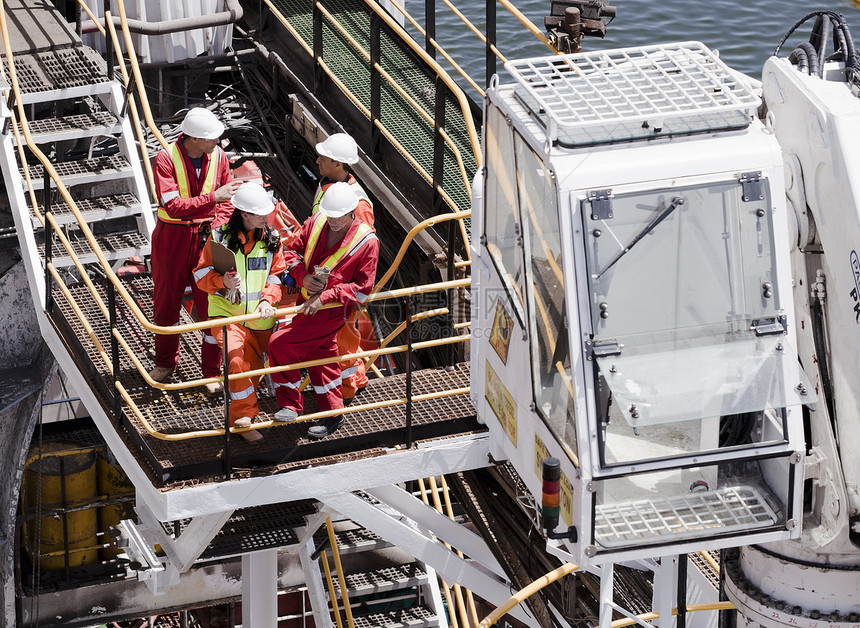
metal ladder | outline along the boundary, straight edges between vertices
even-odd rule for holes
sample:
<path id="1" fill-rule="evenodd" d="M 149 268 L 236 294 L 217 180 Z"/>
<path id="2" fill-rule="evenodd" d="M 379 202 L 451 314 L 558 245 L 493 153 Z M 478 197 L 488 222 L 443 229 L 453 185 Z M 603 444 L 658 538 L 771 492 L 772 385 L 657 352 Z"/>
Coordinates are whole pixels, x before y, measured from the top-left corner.
<path id="1" fill-rule="evenodd" d="M 118 81 L 108 78 L 105 62 L 96 52 L 84 45 L 38 53 L 16 55 L 15 61 L 21 92 L 19 101 L 29 109 L 31 135 L 44 153 L 48 155 L 109 262 L 117 269 L 129 258 L 148 256 L 154 223 L 152 204 L 128 113 L 125 88 Z M 14 94 L 6 83 L 0 111 L 3 150 L 0 154 L 0 163 L 23 255 L 30 258 L 38 277 L 48 258 L 57 269 L 73 267 L 76 263 L 67 248 L 51 236 L 46 252 L 45 239 L 54 229 L 45 227 L 45 212 L 50 211 L 78 261 L 86 272 L 93 273 L 97 258 L 92 247 L 81 231 L 78 220 L 56 190 L 56 182 L 46 176 L 42 165 L 32 159 L 22 163 L 18 142 L 24 142 L 20 121 L 11 122 Z"/>

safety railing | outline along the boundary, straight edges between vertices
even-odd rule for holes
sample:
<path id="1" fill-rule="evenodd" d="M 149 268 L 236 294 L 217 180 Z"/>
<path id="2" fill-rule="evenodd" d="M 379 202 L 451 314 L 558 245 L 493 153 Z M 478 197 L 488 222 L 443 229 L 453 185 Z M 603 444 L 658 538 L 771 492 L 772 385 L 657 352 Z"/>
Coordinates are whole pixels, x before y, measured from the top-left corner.
<path id="1" fill-rule="evenodd" d="M 471 111 L 471 105 L 460 87 L 436 61 L 374 0 L 364 0 L 361 4 L 370 12 L 366 46 L 319 1 L 314 2 L 312 17 L 313 27 L 309 42 L 271 0 L 265 0 L 268 7 L 308 54 L 314 63 L 315 84 L 325 75 L 343 92 L 370 123 L 371 140 L 368 153 L 371 159 L 379 158 L 380 140 L 386 138 L 430 186 L 433 196 L 432 205 L 435 214 L 441 211 L 444 203 L 453 211 L 467 210 L 471 195 L 471 179 L 476 168 L 481 168 L 482 158 L 480 142 Z M 392 68 L 383 68 L 382 53 L 383 32 L 400 41 L 435 73 L 433 106 L 420 104 L 428 98 L 412 86 L 408 89 L 391 74 Z M 383 83 L 400 96 L 433 135 L 433 147 L 429 165 L 424 155 L 406 146 L 406 137 L 398 135 L 390 124 L 400 122 L 405 116 L 397 116 L 391 121 L 384 120 L 383 103 Z M 368 70 L 365 76 L 351 66 L 349 74 L 337 72 L 325 58 L 323 44 L 323 21 L 338 34 L 363 61 Z M 471 153 L 465 155 L 446 129 L 454 123 L 445 119 L 449 96 L 456 103 L 460 113 L 456 122 L 464 125 Z M 448 152 L 456 162 L 459 178 L 456 182 L 444 181 L 444 164 Z M 468 255 L 468 231 L 464 220 L 459 220 L 460 232 Z M 369 90 L 363 89 L 369 82 Z"/>
<path id="2" fill-rule="evenodd" d="M 21 100 L 13 53 L 10 46 L 4 5 L 0 0 L 0 24 L 9 70 L 9 77 L 16 105 L 11 121 L 19 120 L 24 143 L 44 167 L 46 182 L 45 189 L 50 191 L 50 179 L 72 213 L 104 272 L 107 292 L 107 303 L 51 212 L 49 198 L 46 194 L 44 220 L 46 237 L 45 264 L 46 311 L 52 311 L 52 284 L 61 292 L 84 329 L 86 336 L 111 378 L 114 391 L 113 408 L 117 425 L 122 419 L 123 402 L 151 436 L 167 440 L 179 440 L 224 434 L 229 449 L 229 434 L 242 431 L 231 427 L 225 417 L 225 429 L 197 431 L 180 434 L 164 434 L 152 429 L 119 378 L 120 350 L 124 353 L 147 384 L 165 391 L 204 386 L 221 378 L 205 378 L 178 384 L 164 384 L 151 379 L 132 346 L 123 336 L 117 323 L 117 305 L 122 302 L 142 328 L 150 332 L 168 335 L 186 333 L 260 318 L 254 314 L 168 327 L 157 326 L 150 322 L 104 255 L 95 237 L 53 164 L 34 141 Z M 353 358 L 370 359 L 388 353 L 407 352 L 425 348 L 469 341 L 469 335 L 457 335 L 465 326 L 460 325 L 449 338 L 413 343 L 409 331 L 412 318 L 409 308 L 409 297 L 425 292 L 461 289 L 469 285 L 469 279 L 465 279 L 394 291 L 384 292 L 380 289 L 390 280 L 416 234 L 423 229 L 441 222 L 459 220 L 468 215 L 468 211 L 438 215 L 427 220 L 412 229 L 403 243 L 394 264 L 377 284 L 369 301 L 388 299 L 405 299 L 407 344 L 332 358 L 329 362 Z M 110 329 L 110 347 L 105 346 L 51 260 L 51 242 L 55 235 L 71 259 L 90 297 Z M 369 409 L 399 405 L 407 405 L 407 442 L 411 447 L 411 404 L 418 401 L 468 393 L 467 388 L 422 395 L 411 395 L 411 373 L 407 372 L 407 390 L 406 397 L 374 404 L 356 405 L 336 413 L 349 413 Z M 119 0 L 117 4 L 134 77 L 139 91 L 146 119 L 154 133 L 159 137 L 149 109 L 126 20 L 123 2 Z M 223 380 L 226 385 L 232 379 L 264 374 L 326 362 L 312 361 L 230 376 L 225 372 Z M 331 411 L 304 416 L 305 421 L 335 414 Z M 294 307 L 277 310 L 277 316 L 292 314 L 299 310 Z M 229 456 L 225 451 L 225 473 L 229 476 L 232 469 Z M 35 201 L 35 195 L 28 175 L 28 185 L 31 201 Z M 271 427 L 270 422 L 255 424 L 252 429 Z M 107 48 L 117 50 L 113 44 Z"/>
<path id="3" fill-rule="evenodd" d="M 497 46 L 497 27 L 500 7 L 505 10 L 518 22 L 553 53 L 558 53 L 544 33 L 509 0 L 492 0 L 486 3 L 485 21 L 486 25 L 484 33 L 450 0 L 441 0 L 448 9 L 485 48 L 485 86 L 497 70 L 497 61 L 507 62 L 507 58 Z M 454 59 L 437 39 L 436 23 L 438 19 L 437 0 L 424 0 L 425 27 L 420 24 L 404 4 L 392 3 L 395 8 L 425 41 L 425 49 L 429 55 L 435 57 L 437 51 L 445 60 L 466 82 L 475 92 L 479 99 L 484 96 L 484 89 L 480 87 L 476 79 L 471 75 Z"/>

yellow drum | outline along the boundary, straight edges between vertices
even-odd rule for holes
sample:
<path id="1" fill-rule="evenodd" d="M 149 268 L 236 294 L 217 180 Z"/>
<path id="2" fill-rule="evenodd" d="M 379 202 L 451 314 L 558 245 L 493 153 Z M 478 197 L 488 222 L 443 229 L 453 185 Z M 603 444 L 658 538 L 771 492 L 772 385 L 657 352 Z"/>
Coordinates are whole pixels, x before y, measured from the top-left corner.
<path id="1" fill-rule="evenodd" d="M 128 478 L 121 468 L 112 464 L 100 454 L 97 461 L 97 479 L 98 493 L 107 501 L 134 494 L 134 485 Z M 115 526 L 123 519 L 134 519 L 134 502 L 124 502 L 98 508 L 98 528 L 100 532 L 107 533 L 110 527 Z M 116 558 L 120 551 L 114 546 L 101 548 L 101 556 L 104 561 Z M 110 539 L 103 536 L 105 543 Z"/>
<path id="2" fill-rule="evenodd" d="M 97 495 L 96 468 L 96 456 L 94 452 L 69 453 L 79 448 L 74 445 L 55 443 L 43 449 L 43 457 L 30 464 L 25 473 L 25 484 L 27 512 L 32 513 L 79 506 L 94 502 Z M 34 562 L 39 556 L 40 570 L 53 570 L 65 568 L 64 555 L 67 551 L 70 568 L 98 562 L 97 515 L 95 507 L 74 512 L 42 517 L 37 531 L 37 519 L 27 522 L 27 548 Z M 41 505 L 38 492 L 41 486 Z M 64 538 L 64 519 L 67 534 Z M 65 538 L 69 541 L 66 547 Z"/>

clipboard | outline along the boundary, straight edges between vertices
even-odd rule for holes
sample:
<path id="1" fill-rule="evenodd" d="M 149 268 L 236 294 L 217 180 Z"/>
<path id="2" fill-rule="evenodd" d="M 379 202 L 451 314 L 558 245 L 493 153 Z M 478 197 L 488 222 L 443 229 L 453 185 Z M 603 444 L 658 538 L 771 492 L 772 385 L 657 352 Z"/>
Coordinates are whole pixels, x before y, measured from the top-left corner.
<path id="1" fill-rule="evenodd" d="M 229 272 L 237 268 L 235 253 L 222 244 L 210 238 L 209 243 L 214 270 L 221 275 L 225 275 Z M 217 291 L 219 295 L 227 298 L 233 302 L 229 297 L 230 290 L 226 288 Z M 239 289 L 234 289 L 237 293 Z"/>

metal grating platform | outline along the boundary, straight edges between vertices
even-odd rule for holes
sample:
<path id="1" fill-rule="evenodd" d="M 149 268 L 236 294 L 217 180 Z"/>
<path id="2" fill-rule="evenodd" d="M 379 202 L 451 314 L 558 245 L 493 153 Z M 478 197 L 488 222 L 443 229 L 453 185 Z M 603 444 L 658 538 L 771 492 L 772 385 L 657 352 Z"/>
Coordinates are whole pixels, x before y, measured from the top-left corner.
<path id="1" fill-rule="evenodd" d="M 109 218 L 116 218 L 141 214 L 142 204 L 132 193 L 119 194 L 75 200 L 76 205 L 88 223 L 92 223 Z M 51 209 L 57 224 L 75 224 L 77 220 L 66 203 L 58 194 L 54 192 L 51 204 Z M 41 223 L 31 211 L 34 228 L 41 228 Z M 44 215 L 44 205 L 39 205 L 39 212 Z"/>
<path id="2" fill-rule="evenodd" d="M 64 96 L 71 96 L 95 93 L 105 90 L 108 81 L 105 61 L 95 50 L 84 46 L 75 46 L 36 53 L 15 55 L 15 68 L 19 84 L 25 103 L 36 102 L 38 98 L 48 97 L 50 92 L 65 91 Z M 4 58 L 4 63 L 8 77 L 8 65 Z"/>
<path id="3" fill-rule="evenodd" d="M 316 441 L 305 437 L 310 423 L 298 422 L 278 425 L 261 431 L 266 439 L 261 446 L 254 446 L 235 436 L 230 440 L 231 456 L 237 477 L 340 462 L 382 455 L 405 442 L 406 415 L 404 406 L 348 413 L 344 426 L 324 439 Z M 126 409 L 124 416 L 125 434 L 152 471 L 155 486 L 176 486 L 186 481 L 222 479 L 225 437 L 217 436 L 176 441 L 161 440 L 150 435 L 135 415 Z M 207 396 L 198 389 L 169 392 L 148 387 L 125 353 L 120 353 L 120 379 L 153 429 L 164 434 L 224 428 L 221 399 Z M 475 413 L 467 394 L 413 403 L 413 440 L 417 441 L 486 431 L 474 418 Z M 112 386 L 107 367 L 87 340 L 87 334 L 61 293 L 54 290 L 59 310 L 52 319 L 77 356 L 83 372 L 89 375 L 95 389 L 110 407 Z M 415 395 L 469 387 L 469 364 L 460 364 L 454 370 L 428 369 L 413 372 L 412 388 Z M 144 330 L 123 305 L 117 313 L 117 327 L 149 370 L 153 363 L 146 356 L 154 335 Z M 172 382 L 201 378 L 199 361 L 201 334 L 195 332 L 182 339 L 180 360 Z M 366 403 L 405 397 L 405 375 L 372 380 L 355 403 Z M 109 347 L 108 326 L 83 285 L 72 285 L 70 289 L 103 345 Z M 152 314 L 152 283 L 149 275 L 137 274 L 123 279 L 142 311 Z M 261 410 L 258 420 L 269 420 L 278 407 L 271 392 L 264 389 L 257 394 Z M 305 397 L 305 413 L 316 412 L 315 397 L 308 393 Z M 107 302 L 105 285 L 99 284 L 103 300 Z M 191 322 L 183 310 L 183 323 Z"/>
<path id="4" fill-rule="evenodd" d="M 122 178 L 131 175 L 131 166 L 125 157 L 118 154 L 112 156 L 64 162 L 56 162 L 52 164 L 54 168 L 65 185 L 69 186 L 87 183 L 100 183 L 110 179 Z M 44 168 L 41 163 L 29 166 L 29 173 L 34 189 L 39 190 L 44 188 Z M 20 177 L 24 178 L 24 168 L 19 168 Z M 51 179 L 51 186 L 54 187 L 54 183 Z"/>
<path id="5" fill-rule="evenodd" d="M 317 511 L 316 502 L 308 499 L 295 502 L 291 502 L 237 510 L 201 555 L 201 560 L 218 559 L 256 551 L 292 546 L 298 544 L 298 538 L 294 530 L 306 525 L 305 517 Z"/>
<path id="6" fill-rule="evenodd" d="M 602 137 L 604 141 L 617 141 L 662 134 L 690 133 L 749 125 L 761 99 L 711 51 L 699 42 L 679 43 L 510 61 L 504 65 L 519 85 L 517 93 L 539 119 L 548 118 L 546 125 L 551 138 L 577 143 L 587 143 Z"/>
<path id="7" fill-rule="evenodd" d="M 97 135 L 118 132 L 120 128 L 120 122 L 114 115 L 106 111 L 66 116 L 61 118 L 51 118 L 29 121 L 29 128 L 37 143 L 75 139 Z M 20 132 L 20 122 L 16 124 Z"/>
<path id="8" fill-rule="evenodd" d="M 112 261 L 150 254 L 150 244 L 145 237 L 135 230 L 131 230 L 103 235 L 95 235 L 106 258 Z M 79 230 L 74 230 L 66 235 L 74 251 L 82 263 L 89 264 L 97 262 L 98 260 L 89 242 Z M 52 263 L 57 267 L 67 267 L 73 265 L 72 259 L 59 241 L 55 240 L 52 249 Z M 39 244 L 40 255 L 44 258 L 44 244 Z"/>
<path id="9" fill-rule="evenodd" d="M 346 574 L 347 591 L 350 596 L 361 596 L 375 594 L 390 591 L 400 590 L 418 586 L 427 582 L 427 574 L 417 562 L 376 569 L 371 571 Z M 335 580 L 335 586 L 338 598 L 341 598 L 339 581 Z"/>
<path id="10" fill-rule="evenodd" d="M 428 607 L 418 606 L 410 608 L 366 615 L 354 616 L 354 628 L 427 628 L 438 625 L 438 619 Z"/>
<path id="11" fill-rule="evenodd" d="M 779 519 L 755 487 L 733 486 L 711 491 L 684 494 L 667 499 L 643 500 L 613 504 L 597 505 L 595 519 L 595 541 L 604 547 L 615 548 L 643 542 L 681 541 L 687 539 L 700 538 L 705 534 L 712 534 L 751 531 L 775 525 Z"/>

